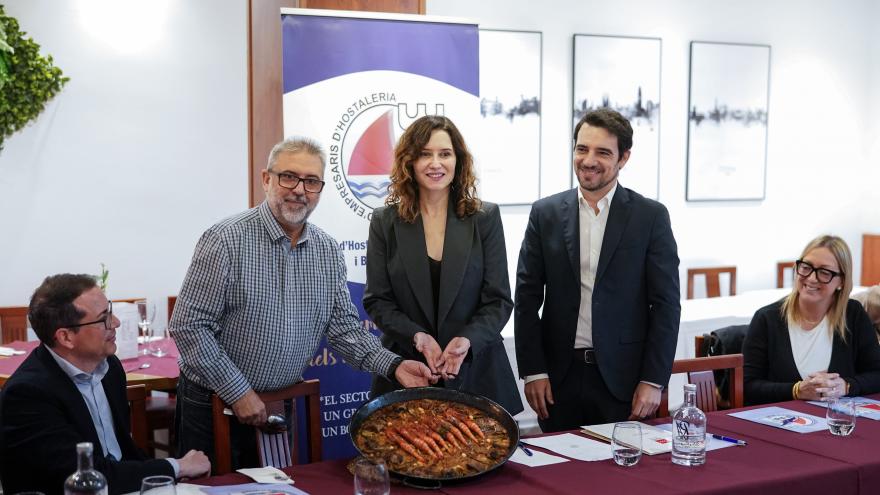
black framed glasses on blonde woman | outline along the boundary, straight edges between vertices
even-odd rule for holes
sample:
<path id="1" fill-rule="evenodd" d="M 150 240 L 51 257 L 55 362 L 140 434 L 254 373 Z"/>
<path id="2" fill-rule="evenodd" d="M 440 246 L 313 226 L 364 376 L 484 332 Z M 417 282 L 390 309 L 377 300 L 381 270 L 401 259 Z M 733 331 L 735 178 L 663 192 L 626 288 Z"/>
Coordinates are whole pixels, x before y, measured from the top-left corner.
<path id="1" fill-rule="evenodd" d="M 843 275 L 839 272 L 837 272 L 823 268 L 817 268 L 810 264 L 810 263 L 803 260 L 798 260 L 795 262 L 796 266 L 796 273 L 803 278 L 808 278 L 815 272 L 817 281 L 824 284 L 830 283 L 834 278 Z"/>
<path id="2" fill-rule="evenodd" d="M 111 324 L 113 315 L 112 304 L 112 300 L 108 304 L 108 308 L 106 314 L 100 319 L 88 322 L 76 324 L 66 325 L 62 326 L 65 328 L 76 328 L 93 324 L 100 323 L 104 323 L 104 329 L 109 331 L 111 328 Z"/>
<path id="3" fill-rule="evenodd" d="M 302 178 L 294 174 L 283 172 L 276 172 L 269 170 L 268 172 L 277 177 L 280 186 L 292 190 L 297 188 L 302 181 L 305 192 L 316 193 L 321 192 L 325 184 L 325 181 L 313 178 Z"/>

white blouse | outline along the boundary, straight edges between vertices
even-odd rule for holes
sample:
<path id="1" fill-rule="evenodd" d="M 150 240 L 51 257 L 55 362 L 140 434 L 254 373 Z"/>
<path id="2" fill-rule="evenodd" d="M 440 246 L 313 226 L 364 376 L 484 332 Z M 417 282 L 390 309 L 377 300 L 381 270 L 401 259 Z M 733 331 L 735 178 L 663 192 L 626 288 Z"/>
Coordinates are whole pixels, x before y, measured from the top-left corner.
<path id="1" fill-rule="evenodd" d="M 798 324 L 789 324 L 789 334 L 794 361 L 802 379 L 807 379 L 810 374 L 820 371 L 827 371 L 830 363 L 833 341 L 833 336 L 827 318 L 824 318 L 817 326 L 810 330 L 805 330 Z"/>

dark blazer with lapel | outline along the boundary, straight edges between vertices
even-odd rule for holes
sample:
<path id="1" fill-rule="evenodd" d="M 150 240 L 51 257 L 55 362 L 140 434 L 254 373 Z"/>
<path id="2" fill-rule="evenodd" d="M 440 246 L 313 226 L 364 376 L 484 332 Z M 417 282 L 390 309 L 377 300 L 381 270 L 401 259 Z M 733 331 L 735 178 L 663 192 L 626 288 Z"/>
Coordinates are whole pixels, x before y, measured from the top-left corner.
<path id="1" fill-rule="evenodd" d="M 666 207 L 618 185 L 611 203 L 598 264 L 592 299 L 592 333 L 599 371 L 612 394 L 621 401 L 630 401 L 639 380 L 663 385 L 668 383 L 677 340 L 680 315 L 680 302 L 677 248 Z M 580 269 L 578 187 L 537 201 L 532 207 L 518 262 L 514 320 L 518 369 L 522 377 L 543 373 L 549 374 L 552 388 L 561 381 L 570 367 L 575 338 L 580 300 Z"/>
<path id="2" fill-rule="evenodd" d="M 367 252 L 367 281 L 363 301 L 364 308 L 383 332 L 382 341 L 386 347 L 408 359 L 425 360 L 412 344 L 415 333 L 422 331 L 436 336 L 442 350 L 453 337 L 461 336 L 470 339 L 471 347 L 457 379 L 449 382 L 447 386 L 483 395 L 498 402 L 512 414 L 520 412 L 523 408 L 500 334 L 512 310 L 503 231 L 499 209 L 495 204 L 483 202 L 481 210 L 468 218 L 457 218 L 451 204 L 447 216 L 436 325 L 434 319 L 435 312 L 423 225 L 420 217 L 411 224 L 400 219 L 396 206 L 378 208 L 372 214 Z M 380 378 L 374 381 L 374 393 L 383 393 L 395 387 Z"/>
<path id="3" fill-rule="evenodd" d="M 743 344 L 744 364 L 744 391 L 746 405 L 752 405 L 791 400 L 794 383 L 802 379 L 794 361 L 787 323 L 780 312 L 782 300 L 758 310 L 753 317 Z M 837 373 L 850 384 L 850 396 L 855 396 L 880 392 L 880 348 L 869 317 L 857 301 L 849 300 L 846 311 L 847 338 L 845 343 L 836 333 L 833 338 L 831 358 L 827 371 Z"/>
<path id="4" fill-rule="evenodd" d="M 130 435 L 130 416 L 126 393 L 126 379 L 120 362 L 114 355 L 108 358 L 110 368 L 102 382 L 111 409 L 116 437 L 121 447 L 123 460 L 118 462 L 105 460 L 102 447 L 84 399 L 72 381 L 58 365 L 45 347 L 40 344 L 13 374 L 4 386 L 0 403 L 0 427 L 3 431 L 0 446 L 0 476 L 4 492 L 39 491 L 47 495 L 62 494 L 65 479 L 77 469 L 76 444 L 85 441 L 92 442 L 94 468 L 106 475 L 110 494 L 138 491 L 142 477 L 153 475 L 174 475 L 173 469 L 167 461 L 159 459 L 148 460 L 135 446 Z"/>

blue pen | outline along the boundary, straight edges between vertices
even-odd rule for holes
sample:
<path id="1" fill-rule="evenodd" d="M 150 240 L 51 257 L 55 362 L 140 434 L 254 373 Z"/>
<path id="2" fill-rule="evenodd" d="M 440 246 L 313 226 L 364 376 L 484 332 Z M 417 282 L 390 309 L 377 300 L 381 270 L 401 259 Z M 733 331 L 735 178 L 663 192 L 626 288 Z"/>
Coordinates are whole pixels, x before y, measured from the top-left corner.
<path id="1" fill-rule="evenodd" d="M 733 438 L 721 435 L 715 434 L 711 434 L 712 438 L 723 441 L 728 442 L 735 444 L 739 446 L 746 446 L 747 442 L 746 441 Z"/>
<path id="2" fill-rule="evenodd" d="M 533 456 L 533 452 L 529 450 L 523 442 L 519 442 L 518 445 L 521 450 L 528 456 Z"/>
<path id="3" fill-rule="evenodd" d="M 798 418 L 795 417 L 791 417 L 784 419 L 781 424 L 781 426 L 785 426 L 793 422 Z"/>

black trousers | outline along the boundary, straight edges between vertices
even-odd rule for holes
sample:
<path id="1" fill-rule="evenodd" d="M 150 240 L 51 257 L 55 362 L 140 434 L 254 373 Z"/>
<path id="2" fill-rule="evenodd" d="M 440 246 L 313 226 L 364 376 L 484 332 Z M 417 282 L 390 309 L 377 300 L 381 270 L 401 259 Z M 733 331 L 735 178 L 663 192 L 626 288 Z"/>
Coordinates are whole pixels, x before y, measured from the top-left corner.
<path id="1" fill-rule="evenodd" d="M 609 423 L 627 420 L 632 410 L 631 402 L 620 401 L 611 394 L 595 364 L 587 364 L 581 359 L 572 358 L 573 361 L 565 377 L 552 391 L 555 405 L 548 405 L 549 419 L 537 421 L 543 432 L 553 432 L 576 429 L 585 425 Z"/>

